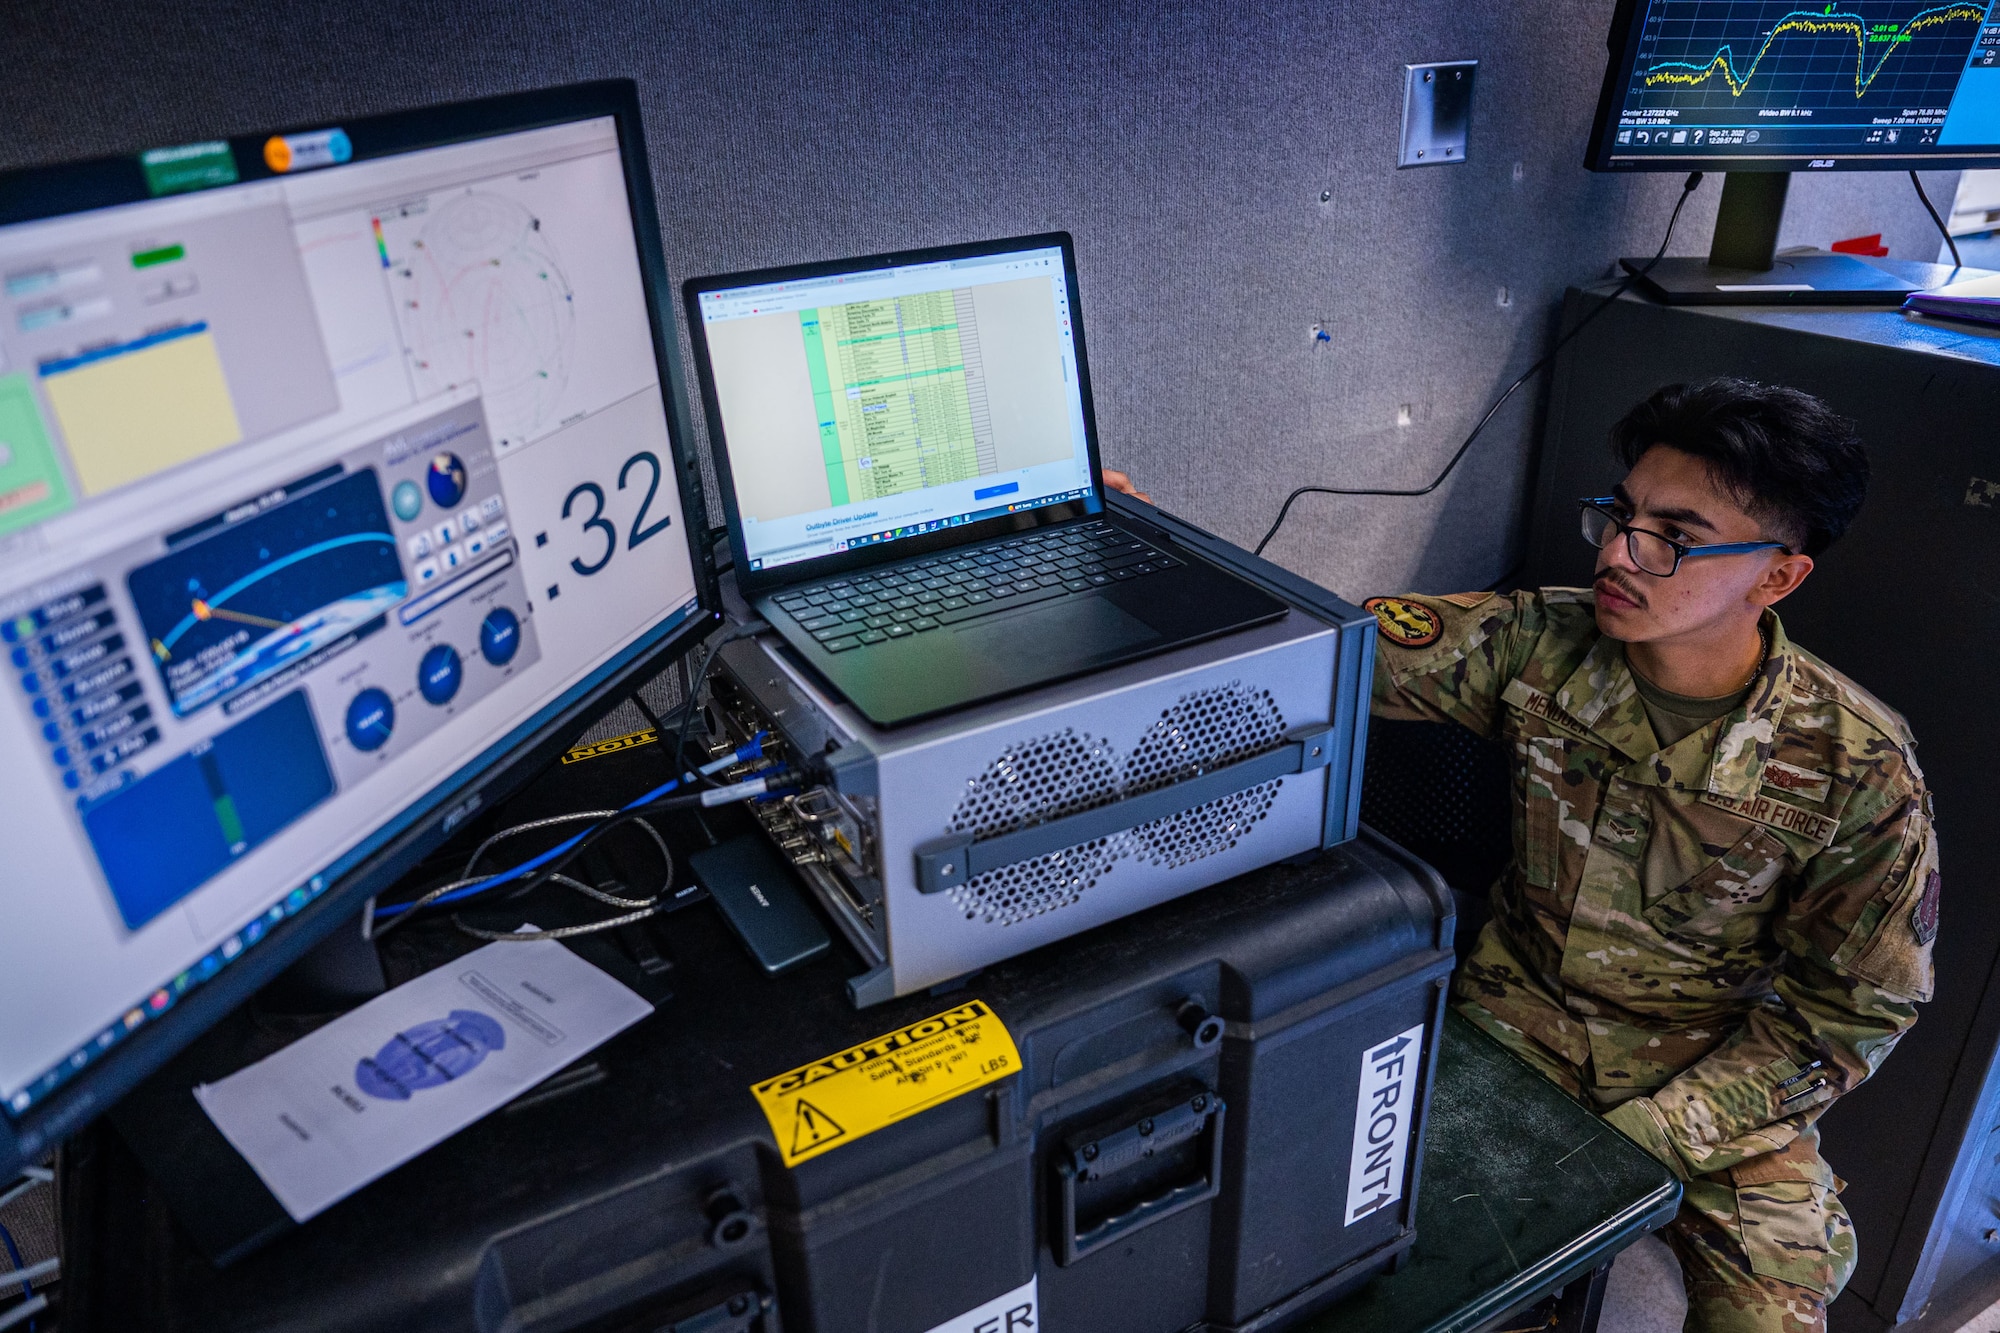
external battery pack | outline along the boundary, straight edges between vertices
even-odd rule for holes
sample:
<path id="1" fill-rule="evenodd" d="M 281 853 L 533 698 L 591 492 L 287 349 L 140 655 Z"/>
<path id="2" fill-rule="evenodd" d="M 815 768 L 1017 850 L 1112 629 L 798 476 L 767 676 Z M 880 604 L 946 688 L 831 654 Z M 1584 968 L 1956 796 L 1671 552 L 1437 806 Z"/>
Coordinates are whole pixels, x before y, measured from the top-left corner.
<path id="1" fill-rule="evenodd" d="M 726 920 L 767 974 L 778 975 L 817 956 L 830 948 L 830 938 L 806 900 L 793 870 L 776 852 L 769 840 L 757 835 L 742 835 L 690 856 L 689 862 L 694 874 L 720 908 Z"/>

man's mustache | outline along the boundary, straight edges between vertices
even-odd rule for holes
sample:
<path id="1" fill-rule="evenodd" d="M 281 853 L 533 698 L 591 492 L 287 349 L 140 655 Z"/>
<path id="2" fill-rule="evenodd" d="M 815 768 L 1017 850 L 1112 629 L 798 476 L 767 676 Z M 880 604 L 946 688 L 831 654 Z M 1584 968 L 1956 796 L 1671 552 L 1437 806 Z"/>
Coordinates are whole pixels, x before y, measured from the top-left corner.
<path id="1" fill-rule="evenodd" d="M 1600 572 L 1597 577 L 1598 582 L 1609 583 L 1639 608 L 1644 609 L 1648 601 L 1643 593 L 1633 586 L 1616 570 L 1607 569 Z"/>

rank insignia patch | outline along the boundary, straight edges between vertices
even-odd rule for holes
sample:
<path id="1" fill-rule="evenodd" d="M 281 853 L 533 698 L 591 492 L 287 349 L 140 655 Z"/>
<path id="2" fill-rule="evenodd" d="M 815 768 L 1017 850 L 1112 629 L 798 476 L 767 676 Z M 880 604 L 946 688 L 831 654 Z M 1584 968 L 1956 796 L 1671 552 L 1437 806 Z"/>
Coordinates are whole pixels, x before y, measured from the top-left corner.
<path id="1" fill-rule="evenodd" d="M 1438 616 L 1426 606 L 1398 597 L 1373 597 L 1364 602 L 1362 607 L 1377 616 L 1379 632 L 1383 638 L 1401 647 L 1414 648 L 1431 644 L 1441 636 L 1442 625 Z"/>
<path id="2" fill-rule="evenodd" d="M 1919 942 L 1924 945 L 1930 945 L 1935 938 L 1939 922 L 1941 879 L 1939 872 L 1934 869 L 1929 872 L 1923 892 L 1912 911 L 1912 928 Z"/>

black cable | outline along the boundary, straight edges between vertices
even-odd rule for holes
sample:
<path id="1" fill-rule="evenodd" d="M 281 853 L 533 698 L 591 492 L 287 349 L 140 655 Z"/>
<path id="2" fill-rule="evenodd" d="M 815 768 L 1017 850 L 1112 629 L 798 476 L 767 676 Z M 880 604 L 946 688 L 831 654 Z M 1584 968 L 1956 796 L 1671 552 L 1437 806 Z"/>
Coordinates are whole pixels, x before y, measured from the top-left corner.
<path id="1" fill-rule="evenodd" d="M 730 642 L 762 632 L 770 627 L 762 619 L 756 619 L 735 627 L 713 643 L 703 658 L 697 671 L 690 679 L 687 698 L 680 726 L 676 734 L 669 761 L 676 766 L 682 764 L 685 744 L 691 724 L 699 709 L 699 690 L 721 649 Z"/>
<path id="2" fill-rule="evenodd" d="M 639 691 L 635 690 L 628 698 L 635 706 L 656 734 L 664 732 L 666 725 L 645 700 Z"/>
<path id="3" fill-rule="evenodd" d="M 1957 246 L 1947 226 L 1929 199 L 1916 170 L 1912 169 L 1909 176 L 1918 196 L 1943 238 L 1952 256 L 1954 271 L 1962 266 Z"/>
<path id="4" fill-rule="evenodd" d="M 1689 174 L 1682 193 L 1673 210 L 1657 253 L 1642 267 L 1633 273 L 1552 345 L 1546 353 L 1519 376 L 1491 404 L 1438 475 L 1428 484 L 1418 489 L 1339 488 L 1310 485 L 1297 488 L 1287 496 L 1276 519 L 1252 552 L 1260 556 L 1280 529 L 1296 499 L 1308 494 L 1389 497 L 1419 497 L 1432 493 L 1448 477 L 1499 410 L 1512 395 L 1553 360 L 1557 352 L 1639 280 L 1648 274 L 1664 255 L 1683 207 L 1704 176 L 1698 171 Z"/>
<path id="5" fill-rule="evenodd" d="M 725 791 L 676 792 L 642 804 L 635 804 L 609 814 L 602 821 L 575 838 L 533 872 L 514 881 L 507 897 L 517 899 L 547 884 L 557 881 L 573 888 L 584 887 L 561 873 L 573 862 L 609 834 L 635 822 L 643 824 L 647 815 L 698 809 L 739 799 L 752 799 L 763 792 L 733 792 Z M 443 886 L 409 903 L 394 904 L 395 916 L 373 932 L 377 939 L 416 915 L 419 910 L 437 901 L 451 901 L 439 895 L 467 884 L 467 880 Z M 768 777 L 781 779 L 787 776 L 782 770 L 773 770 Z M 791 788 L 780 785 L 776 790 L 785 792 Z M 662 898 L 671 888 L 670 883 L 662 892 Z M 598 922 L 591 925 L 600 926 L 613 923 Z"/>
<path id="6" fill-rule="evenodd" d="M 524 877 L 511 897 L 519 897 L 547 882 L 603 837 L 632 822 L 644 819 L 646 815 L 700 809 L 712 803 L 713 792 L 689 792 L 670 795 L 644 805 L 622 810 L 584 833 L 575 845 L 530 876 Z M 781 785 L 764 794 L 781 793 L 791 788 Z M 785 778 L 781 769 L 770 774 L 774 778 Z"/>

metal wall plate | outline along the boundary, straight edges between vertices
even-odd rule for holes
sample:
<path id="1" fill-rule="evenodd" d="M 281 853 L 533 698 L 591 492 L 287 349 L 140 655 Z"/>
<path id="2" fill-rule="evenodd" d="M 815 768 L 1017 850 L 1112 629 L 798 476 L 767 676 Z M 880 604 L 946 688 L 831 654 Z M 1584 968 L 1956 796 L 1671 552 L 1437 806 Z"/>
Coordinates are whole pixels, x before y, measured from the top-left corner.
<path id="1" fill-rule="evenodd" d="M 1405 86 L 1399 167 L 1453 164 L 1465 160 L 1477 60 L 1405 64 Z"/>

